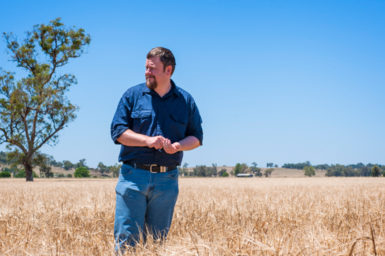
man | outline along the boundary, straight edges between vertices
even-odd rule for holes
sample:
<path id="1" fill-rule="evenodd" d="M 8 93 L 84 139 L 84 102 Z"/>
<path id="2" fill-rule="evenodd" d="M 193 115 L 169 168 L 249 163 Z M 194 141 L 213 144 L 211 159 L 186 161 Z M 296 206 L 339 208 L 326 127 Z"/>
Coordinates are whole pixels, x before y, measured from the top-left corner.
<path id="1" fill-rule="evenodd" d="M 184 150 L 191 150 L 202 145 L 203 134 L 201 124 L 201 118 L 197 107 L 191 95 L 175 85 L 171 78 L 175 68 L 175 58 L 170 50 L 162 47 L 155 47 L 147 55 L 145 77 L 147 82 L 130 88 L 123 95 L 119 103 L 111 125 L 111 135 L 114 142 L 121 145 L 119 160 L 123 162 L 116 188 L 116 207 L 114 233 L 117 251 L 126 246 L 135 246 L 142 234 L 144 241 L 149 231 L 155 239 L 165 239 L 170 227 L 174 208 L 178 194 L 178 173 L 177 166 L 181 164 Z"/>

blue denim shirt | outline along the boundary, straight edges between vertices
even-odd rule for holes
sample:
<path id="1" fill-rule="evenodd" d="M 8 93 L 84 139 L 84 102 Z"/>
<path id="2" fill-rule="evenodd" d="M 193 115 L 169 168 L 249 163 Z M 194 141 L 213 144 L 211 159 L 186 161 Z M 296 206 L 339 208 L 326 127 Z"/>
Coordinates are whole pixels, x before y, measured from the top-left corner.
<path id="1" fill-rule="evenodd" d="M 149 136 L 156 136 L 160 135 L 169 139 L 173 143 L 181 140 L 188 136 L 195 136 L 199 141 L 202 146 L 203 133 L 201 124 L 202 122 L 198 109 L 191 95 L 182 89 L 178 87 L 171 80 L 171 90 L 161 98 L 155 91 L 149 89 L 145 83 L 137 85 L 128 89 L 122 97 L 119 103 L 111 125 L 111 136 L 115 144 L 120 144 L 117 140 L 123 132 L 129 129 L 135 132 Z M 157 150 L 153 148 L 143 147 L 136 147 L 121 145 L 119 157 L 119 161 L 128 161 L 132 160 L 137 163 L 146 164 L 157 164 L 167 166 L 181 164 L 183 155 L 182 151 L 172 154 L 167 154 L 163 149 Z"/>

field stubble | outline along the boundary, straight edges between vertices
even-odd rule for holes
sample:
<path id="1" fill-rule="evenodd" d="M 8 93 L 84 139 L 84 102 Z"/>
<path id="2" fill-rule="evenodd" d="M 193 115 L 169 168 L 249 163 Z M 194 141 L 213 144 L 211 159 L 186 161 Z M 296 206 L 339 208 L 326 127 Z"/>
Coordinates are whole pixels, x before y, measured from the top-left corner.
<path id="1" fill-rule="evenodd" d="M 180 191 L 168 240 L 162 244 L 150 240 L 144 245 L 138 245 L 135 252 L 127 252 L 133 255 L 376 255 L 385 255 L 385 178 L 253 178 L 247 179 L 225 178 L 181 178 L 180 183 Z M 0 255 L 113 255 L 113 229 L 115 198 L 114 186 L 117 180 L 64 180 L 40 180 L 30 183 L 20 180 L 0 180 Z"/>

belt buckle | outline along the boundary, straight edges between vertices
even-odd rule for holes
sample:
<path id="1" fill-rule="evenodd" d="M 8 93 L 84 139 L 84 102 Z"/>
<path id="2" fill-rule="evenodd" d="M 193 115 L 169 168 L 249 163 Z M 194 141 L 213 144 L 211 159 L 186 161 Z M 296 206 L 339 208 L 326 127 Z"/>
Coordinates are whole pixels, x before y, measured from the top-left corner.
<path id="1" fill-rule="evenodd" d="M 161 173 L 166 172 L 167 168 L 166 166 L 160 166 L 160 171 Z"/>
<path id="2" fill-rule="evenodd" d="M 150 164 L 150 172 L 153 173 L 158 173 L 153 171 L 152 172 L 152 167 L 156 167 L 158 165 L 156 164 Z"/>

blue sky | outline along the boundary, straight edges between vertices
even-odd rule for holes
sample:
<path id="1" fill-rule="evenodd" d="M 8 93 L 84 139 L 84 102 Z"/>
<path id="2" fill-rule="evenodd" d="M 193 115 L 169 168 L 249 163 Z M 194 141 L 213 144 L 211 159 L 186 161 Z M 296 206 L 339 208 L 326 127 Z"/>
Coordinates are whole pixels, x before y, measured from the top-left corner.
<path id="1" fill-rule="evenodd" d="M 14 32 L 21 40 L 32 25 L 45 23 L 59 16 L 67 26 L 83 27 L 91 36 L 92 40 L 83 57 L 73 60 L 59 72 L 68 72 L 77 76 L 78 82 L 68 94 L 69 100 L 80 107 L 77 119 L 60 133 L 59 142 L 55 147 L 45 146 L 42 151 L 52 155 L 58 160 L 68 160 L 75 162 L 85 157 L 88 165 L 95 167 L 100 162 L 111 165 L 117 162 L 119 147 L 113 144 L 110 138 L 109 127 L 119 99 L 126 89 L 144 81 L 145 54 L 154 46 L 164 46 L 171 49 L 176 57 L 177 65 L 173 78 L 176 84 L 190 92 L 197 103 L 203 119 L 204 147 L 185 153 L 184 161 L 190 165 L 203 164 L 233 165 L 238 162 L 257 162 L 260 167 L 271 161 L 280 165 L 284 163 L 309 161 L 314 164 L 329 163 L 385 163 L 385 71 L 385 1 L 135 1 L 24 1 L 2 2 L 3 13 L 0 17 L 0 32 Z M 18 71 L 6 55 L 4 39 L 0 43 L 0 66 L 5 70 Z"/>

